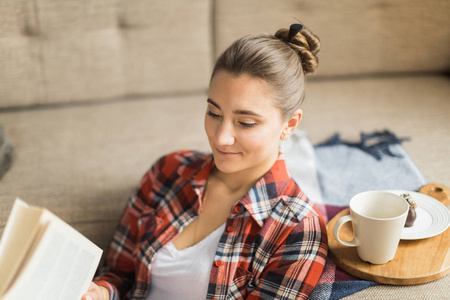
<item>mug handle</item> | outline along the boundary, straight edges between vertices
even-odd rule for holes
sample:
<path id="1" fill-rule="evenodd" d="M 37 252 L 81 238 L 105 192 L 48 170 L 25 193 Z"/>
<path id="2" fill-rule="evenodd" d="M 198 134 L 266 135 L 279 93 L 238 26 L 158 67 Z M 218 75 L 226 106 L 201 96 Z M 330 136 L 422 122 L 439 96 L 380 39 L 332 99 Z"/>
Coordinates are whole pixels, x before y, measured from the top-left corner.
<path id="1" fill-rule="evenodd" d="M 351 247 L 355 247 L 360 245 L 360 243 L 359 239 L 355 236 L 353 240 L 349 241 L 342 241 L 339 237 L 339 233 L 340 229 L 344 223 L 350 221 L 354 222 L 351 215 L 345 215 L 338 219 L 333 227 L 333 234 L 336 240 L 340 243 L 345 246 Z"/>

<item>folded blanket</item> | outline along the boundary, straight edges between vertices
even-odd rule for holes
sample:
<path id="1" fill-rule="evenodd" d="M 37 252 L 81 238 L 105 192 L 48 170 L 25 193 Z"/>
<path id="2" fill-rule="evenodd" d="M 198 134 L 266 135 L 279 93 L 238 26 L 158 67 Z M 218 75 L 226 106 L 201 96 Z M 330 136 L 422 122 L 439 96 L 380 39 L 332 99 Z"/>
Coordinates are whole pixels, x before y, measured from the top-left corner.
<path id="1" fill-rule="evenodd" d="M 416 191 L 427 182 L 401 145 L 405 139 L 397 138 L 394 134 L 387 130 L 370 134 L 361 133 L 361 140 L 357 142 L 342 141 L 337 133 L 326 141 L 314 147 L 310 142 L 305 133 L 297 130 L 292 137 L 281 145 L 281 150 L 285 153 L 286 163 L 289 171 L 305 193 L 321 212 L 327 222 L 342 210 L 347 207 L 352 196 L 360 192 L 370 190 L 384 190 L 395 189 Z M 361 280 L 347 273 L 338 267 L 333 261 L 328 258 L 323 272 L 316 287 L 308 298 L 322 300 L 339 299 L 377 284 L 371 281 Z"/>
<path id="2" fill-rule="evenodd" d="M 0 125 L 0 180 L 6 172 L 10 167 L 12 163 L 12 159 L 13 147 L 11 141 L 4 130 L 1 124 Z"/>
<path id="3" fill-rule="evenodd" d="M 348 204 L 351 197 L 361 192 L 371 190 L 390 190 L 394 189 L 415 191 L 428 182 L 423 176 L 400 144 L 406 139 L 397 138 L 393 133 L 386 130 L 369 134 L 361 133 L 361 142 L 347 142 L 340 139 L 338 134 L 334 135 L 330 140 L 315 146 L 315 153 L 317 172 L 324 204 L 343 206 Z"/>

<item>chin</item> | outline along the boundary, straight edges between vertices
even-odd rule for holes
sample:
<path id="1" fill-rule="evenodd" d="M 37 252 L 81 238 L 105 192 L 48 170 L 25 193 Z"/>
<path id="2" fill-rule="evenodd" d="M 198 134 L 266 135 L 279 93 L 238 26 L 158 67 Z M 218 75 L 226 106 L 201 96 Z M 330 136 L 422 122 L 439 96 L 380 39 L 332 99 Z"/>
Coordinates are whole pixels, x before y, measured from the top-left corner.
<path id="1" fill-rule="evenodd" d="M 233 162 L 227 161 L 218 157 L 215 155 L 214 154 L 214 159 L 215 167 L 220 171 L 223 173 L 227 173 L 228 174 L 237 172 L 241 170 L 242 170 L 242 164 L 240 164 Z"/>

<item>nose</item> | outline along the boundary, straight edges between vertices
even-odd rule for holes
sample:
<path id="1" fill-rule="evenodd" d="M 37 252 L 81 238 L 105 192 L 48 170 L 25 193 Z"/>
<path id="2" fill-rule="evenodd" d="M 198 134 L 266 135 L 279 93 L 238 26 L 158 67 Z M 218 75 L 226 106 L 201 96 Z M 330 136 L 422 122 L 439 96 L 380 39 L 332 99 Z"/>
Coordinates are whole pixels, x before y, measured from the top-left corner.
<path id="1" fill-rule="evenodd" d="M 218 146 L 229 146 L 234 144 L 235 142 L 235 138 L 233 129 L 231 125 L 224 122 L 218 126 L 215 136 L 215 144 Z"/>

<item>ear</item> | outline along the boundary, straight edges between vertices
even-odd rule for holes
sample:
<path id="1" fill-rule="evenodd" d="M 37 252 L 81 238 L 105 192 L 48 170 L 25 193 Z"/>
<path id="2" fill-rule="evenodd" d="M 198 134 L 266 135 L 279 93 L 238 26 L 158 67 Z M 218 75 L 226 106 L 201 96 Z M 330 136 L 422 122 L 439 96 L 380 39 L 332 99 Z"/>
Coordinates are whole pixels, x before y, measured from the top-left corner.
<path id="1" fill-rule="evenodd" d="M 282 133 L 281 138 L 283 140 L 287 140 L 297 127 L 302 117 L 302 113 L 303 113 L 301 109 L 297 109 L 291 117 L 286 123 L 285 127 Z"/>

